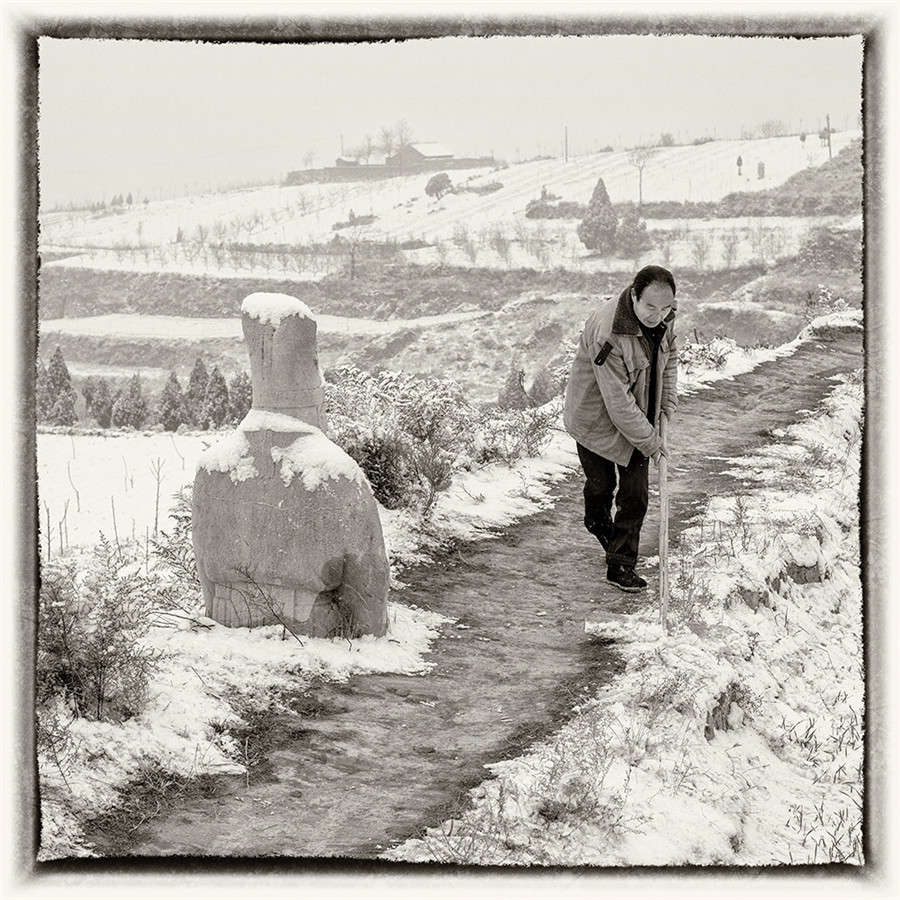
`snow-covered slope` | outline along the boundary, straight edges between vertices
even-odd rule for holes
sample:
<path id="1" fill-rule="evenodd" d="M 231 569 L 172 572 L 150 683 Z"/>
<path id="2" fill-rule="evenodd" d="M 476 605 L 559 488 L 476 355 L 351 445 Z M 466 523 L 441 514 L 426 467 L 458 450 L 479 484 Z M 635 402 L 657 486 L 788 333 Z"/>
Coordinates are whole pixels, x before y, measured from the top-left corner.
<path id="1" fill-rule="evenodd" d="M 628 161 L 626 151 L 590 154 L 565 163 L 557 159 L 515 164 L 499 171 L 455 170 L 450 177 L 454 184 L 500 182 L 504 187 L 485 196 L 472 193 L 450 194 L 435 202 L 423 194 L 430 173 L 365 183 L 274 186 L 138 204 L 119 213 L 54 212 L 41 215 L 42 247 L 78 247 L 155 246 L 173 243 L 180 229 L 186 241 L 196 239 L 200 227 L 207 241 L 240 241 L 258 244 L 330 241 L 335 222 L 348 220 L 351 209 L 358 216 L 372 214 L 378 219 L 359 230 L 368 237 L 404 239 L 412 234 L 429 240 L 450 238 L 458 225 L 476 229 L 522 217 L 527 201 L 539 197 L 543 187 L 567 200 L 587 201 L 598 178 L 603 177 L 612 202 L 637 200 L 637 171 Z M 700 145 L 659 148 L 643 172 L 643 197 L 647 200 L 715 200 L 732 191 L 757 191 L 780 184 L 799 170 L 826 161 L 828 151 L 810 138 L 804 144 L 795 136 L 748 141 L 715 141 Z M 832 135 L 835 153 L 859 135 L 857 131 Z M 737 175 L 736 160 L 739 154 L 744 160 L 743 176 Z M 765 162 L 765 178 L 756 177 L 757 162 Z"/>

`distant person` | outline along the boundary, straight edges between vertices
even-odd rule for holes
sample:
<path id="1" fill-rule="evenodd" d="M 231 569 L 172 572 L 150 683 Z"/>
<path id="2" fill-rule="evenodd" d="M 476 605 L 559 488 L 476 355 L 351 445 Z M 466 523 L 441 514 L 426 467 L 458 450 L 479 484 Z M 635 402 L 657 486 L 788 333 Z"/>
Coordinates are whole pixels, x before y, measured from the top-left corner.
<path id="1" fill-rule="evenodd" d="M 658 464 L 662 456 L 668 457 L 668 448 L 658 435 L 661 418 L 671 419 L 676 407 L 677 355 L 675 335 L 675 282 L 671 271 L 652 264 L 641 269 L 616 300 L 607 297 L 587 319 L 570 371 L 565 397 L 564 426 L 574 439 L 586 480 L 584 488 L 584 525 L 606 550 L 607 581 L 626 592 L 638 592 L 648 583 L 636 573 L 641 529 L 648 505 L 649 459 Z M 617 513 L 612 518 L 613 494 Z"/>
<path id="2" fill-rule="evenodd" d="M 739 155 L 736 162 L 737 164 L 737 172 L 739 177 L 741 176 L 742 172 L 743 161 L 741 155 Z"/>
<path id="3" fill-rule="evenodd" d="M 759 161 L 757 169 L 758 175 L 758 179 L 762 180 L 765 176 L 765 162 Z"/>

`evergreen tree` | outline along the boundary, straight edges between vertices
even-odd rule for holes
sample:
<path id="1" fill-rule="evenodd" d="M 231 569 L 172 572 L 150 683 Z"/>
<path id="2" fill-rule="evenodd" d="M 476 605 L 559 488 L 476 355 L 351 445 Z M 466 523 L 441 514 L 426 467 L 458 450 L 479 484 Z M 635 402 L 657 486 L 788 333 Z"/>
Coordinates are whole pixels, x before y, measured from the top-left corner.
<path id="1" fill-rule="evenodd" d="M 51 358 L 49 366 L 47 370 L 49 379 L 49 389 L 53 404 L 63 392 L 72 390 L 71 378 L 60 348 L 58 344 Z"/>
<path id="2" fill-rule="evenodd" d="M 498 406 L 503 410 L 516 409 L 525 409 L 533 405 L 524 389 L 524 370 L 519 367 L 518 362 L 514 360 L 511 366 L 503 387 L 498 397 Z"/>
<path id="3" fill-rule="evenodd" d="M 247 415 L 252 405 L 252 384 L 248 373 L 242 370 L 233 377 L 229 385 L 230 420 L 237 424 Z"/>
<path id="4" fill-rule="evenodd" d="M 159 401 L 159 419 L 165 430 L 174 431 L 186 421 L 187 415 L 184 396 L 180 384 L 174 371 L 171 371 L 168 379 L 161 393 Z"/>
<path id="5" fill-rule="evenodd" d="M 92 400 L 90 412 L 100 426 L 105 428 L 110 426 L 113 406 L 113 399 L 110 393 L 109 385 L 106 379 L 98 378 L 95 392 Z"/>
<path id="6" fill-rule="evenodd" d="M 648 235 L 646 224 L 640 217 L 638 209 L 632 206 L 626 212 L 619 222 L 615 237 L 616 246 L 620 255 L 630 258 L 635 257 L 652 245 Z"/>
<path id="7" fill-rule="evenodd" d="M 127 195 L 126 202 L 128 206 L 134 205 L 133 204 L 133 196 L 131 192 L 130 191 Z"/>
<path id="8" fill-rule="evenodd" d="M 48 421 L 56 399 L 51 392 L 50 383 L 50 377 L 46 367 L 42 360 L 38 358 L 36 381 L 36 392 L 35 396 L 36 408 L 36 417 L 38 422 L 44 422 Z"/>
<path id="9" fill-rule="evenodd" d="M 205 428 L 221 426 L 229 416 L 230 412 L 228 388 L 225 380 L 218 367 L 214 366 L 210 374 L 201 410 L 201 427 Z"/>
<path id="10" fill-rule="evenodd" d="M 425 190 L 426 195 L 430 197 L 434 197 L 439 200 L 443 195 L 453 190 L 451 181 L 449 177 L 446 173 L 438 173 L 430 178 L 426 185 Z"/>
<path id="11" fill-rule="evenodd" d="M 118 399 L 113 404 L 111 421 L 114 426 L 130 426 L 137 429 L 142 427 L 147 416 L 147 404 L 143 395 L 139 376 L 136 372 L 130 380 L 127 390 L 119 395 Z"/>
<path id="12" fill-rule="evenodd" d="M 98 380 L 91 376 L 87 376 L 82 383 L 81 389 L 81 393 L 85 401 L 85 405 L 86 411 L 89 415 L 93 413 L 92 407 L 98 384 Z"/>
<path id="13" fill-rule="evenodd" d="M 541 406 L 553 399 L 557 392 L 557 386 L 548 368 L 544 366 L 539 369 L 535 375 L 529 390 L 528 395 L 531 401 L 534 406 Z"/>
<path id="14" fill-rule="evenodd" d="M 57 398 L 50 413 L 49 419 L 51 424 L 56 425 L 64 425 L 68 426 L 76 424 L 77 418 L 75 407 L 76 395 L 73 389 L 70 388 L 61 392 Z"/>
<path id="15" fill-rule="evenodd" d="M 209 375 L 201 357 L 198 356 L 190 375 L 188 387 L 185 397 L 188 419 L 189 423 L 193 425 L 200 425 L 202 407 L 209 379 Z"/>
<path id="16" fill-rule="evenodd" d="M 587 249 L 603 252 L 608 252 L 613 249 L 617 225 L 617 218 L 602 178 L 599 178 L 594 190 L 584 218 L 578 227 L 577 232 L 579 238 Z"/>

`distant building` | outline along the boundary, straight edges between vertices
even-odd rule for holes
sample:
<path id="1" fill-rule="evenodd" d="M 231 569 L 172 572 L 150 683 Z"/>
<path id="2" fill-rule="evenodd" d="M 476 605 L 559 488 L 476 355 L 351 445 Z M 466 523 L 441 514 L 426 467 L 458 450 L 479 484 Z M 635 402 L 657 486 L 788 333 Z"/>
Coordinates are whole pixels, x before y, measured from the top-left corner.
<path id="1" fill-rule="evenodd" d="M 496 166 L 496 160 L 492 157 L 458 157 L 441 143 L 434 142 L 416 142 L 402 147 L 394 154 L 386 157 L 378 152 L 372 152 L 368 159 L 337 157 L 334 167 L 288 171 L 284 184 L 295 185 L 316 182 L 345 182 L 374 180 L 423 172 Z"/>
<path id="2" fill-rule="evenodd" d="M 394 154 L 386 159 L 386 165 L 404 168 L 415 168 L 424 164 L 454 159 L 454 153 L 438 142 L 417 142 L 402 147 Z"/>

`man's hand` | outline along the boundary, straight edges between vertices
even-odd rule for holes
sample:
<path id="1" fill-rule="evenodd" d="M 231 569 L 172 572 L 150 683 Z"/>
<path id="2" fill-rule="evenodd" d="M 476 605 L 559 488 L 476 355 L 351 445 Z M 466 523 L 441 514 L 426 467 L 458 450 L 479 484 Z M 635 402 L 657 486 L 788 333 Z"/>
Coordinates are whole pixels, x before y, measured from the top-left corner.
<path id="1" fill-rule="evenodd" d="M 661 413 L 659 421 L 659 434 L 661 442 L 659 450 L 650 457 L 655 464 L 659 465 L 662 457 L 669 458 L 668 437 L 668 431 L 669 421 L 668 417 L 665 413 Z"/>

